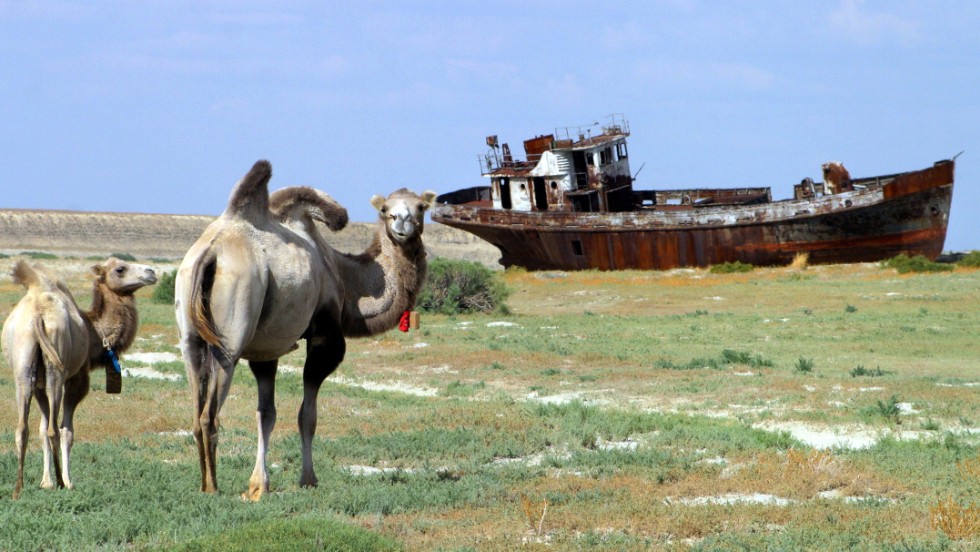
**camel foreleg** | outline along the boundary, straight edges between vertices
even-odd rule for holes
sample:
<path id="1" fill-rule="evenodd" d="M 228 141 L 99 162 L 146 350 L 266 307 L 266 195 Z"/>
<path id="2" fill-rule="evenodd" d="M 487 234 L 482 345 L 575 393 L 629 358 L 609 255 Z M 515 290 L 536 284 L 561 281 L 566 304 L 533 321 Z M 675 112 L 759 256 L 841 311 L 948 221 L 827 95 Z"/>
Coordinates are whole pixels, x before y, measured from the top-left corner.
<path id="1" fill-rule="evenodd" d="M 61 447 L 61 479 L 65 487 L 69 489 L 73 488 L 70 473 L 70 456 L 74 440 L 73 417 L 77 406 L 88 393 L 90 382 L 89 367 L 85 366 L 76 375 L 65 381 L 64 410 L 62 414 L 61 435 L 60 443 Z"/>
<path id="2" fill-rule="evenodd" d="M 256 460 L 254 468 L 249 481 L 249 488 L 244 498 L 253 501 L 258 501 L 264 493 L 269 491 L 269 479 L 266 466 L 266 458 L 271 435 L 277 420 L 277 412 L 275 404 L 275 382 L 278 360 L 263 362 L 250 362 L 250 367 L 256 379 L 258 391 L 258 402 L 256 416 L 258 431 L 258 439 Z"/>
<path id="3" fill-rule="evenodd" d="M 303 371 L 304 389 L 304 397 L 298 415 L 298 422 L 302 451 L 302 469 L 299 483 L 301 487 L 316 487 L 318 483 L 313 464 L 312 447 L 317 425 L 317 399 L 320 387 L 327 376 L 332 373 L 344 358 L 346 344 L 338 327 L 324 336 L 315 334 L 307 339 L 307 356 Z"/>

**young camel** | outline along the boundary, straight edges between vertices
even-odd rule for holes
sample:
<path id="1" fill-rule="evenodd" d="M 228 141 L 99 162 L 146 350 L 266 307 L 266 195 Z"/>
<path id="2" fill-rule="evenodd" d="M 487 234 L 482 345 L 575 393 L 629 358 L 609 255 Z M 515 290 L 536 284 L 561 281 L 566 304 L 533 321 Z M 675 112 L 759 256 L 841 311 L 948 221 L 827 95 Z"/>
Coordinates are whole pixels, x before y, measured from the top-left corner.
<path id="1" fill-rule="evenodd" d="M 18 469 L 13 498 L 18 499 L 23 487 L 23 475 L 28 433 L 27 425 L 32 397 L 36 397 L 41 412 L 40 431 L 44 463 L 41 488 L 54 488 L 51 473 L 52 455 L 58 487 L 73 488 L 70 473 L 70 454 L 74 439 L 73 418 L 76 407 L 89 391 L 89 372 L 94 365 L 113 370 L 113 356 L 127 350 L 135 338 L 138 322 L 134 291 L 156 282 L 155 272 L 149 267 L 109 258 L 105 263 L 91 267 L 95 275 L 91 310 L 86 312 L 79 308 L 67 286 L 41 266 L 32 267 L 24 261 L 17 261 L 12 272 L 13 281 L 27 287 L 27 293 L 11 312 L 3 326 L 2 340 L 5 356 L 14 373 L 18 421 L 15 437 L 18 455 Z M 59 411 L 63 408 L 61 428 L 58 424 Z"/>
<path id="2" fill-rule="evenodd" d="M 342 362 L 345 353 L 344 328 L 365 328 L 350 335 L 384 331 L 393 325 L 385 312 L 406 309 L 413 305 L 416 291 L 405 292 L 401 289 L 417 288 L 422 280 L 403 282 L 400 270 L 352 276 L 376 279 L 366 288 L 376 295 L 365 302 L 367 312 L 376 322 L 369 326 L 352 322 L 360 302 L 348 299 L 348 268 L 354 264 L 377 265 L 375 261 L 334 254 L 315 229 L 314 221 L 324 222 L 331 230 L 340 230 L 347 222 L 347 213 L 327 195 L 309 188 L 290 188 L 277 192 L 270 200 L 268 189 L 272 166 L 260 160 L 236 186 L 223 215 L 209 226 L 185 256 L 175 280 L 176 317 L 194 405 L 193 431 L 198 447 L 202 492 L 216 492 L 218 416 L 228 392 L 238 359 L 248 360 L 258 388 L 257 426 L 258 438 L 256 461 L 246 497 L 256 502 L 270 488 L 265 462 L 269 438 L 276 422 L 274 389 L 279 357 L 296 348 L 298 340 L 306 338 L 307 354 L 303 372 L 304 396 L 298 416 L 302 450 L 301 486 L 317 486 L 312 459 L 312 441 L 317 424 L 316 400 L 322 381 Z M 389 200 L 372 200 L 382 208 L 384 245 L 377 247 L 377 255 L 391 256 L 393 249 L 415 251 L 413 261 L 421 265 L 410 273 L 424 276 L 425 261 L 420 237 L 422 216 L 435 194 L 430 192 L 421 197 L 403 192 Z"/>

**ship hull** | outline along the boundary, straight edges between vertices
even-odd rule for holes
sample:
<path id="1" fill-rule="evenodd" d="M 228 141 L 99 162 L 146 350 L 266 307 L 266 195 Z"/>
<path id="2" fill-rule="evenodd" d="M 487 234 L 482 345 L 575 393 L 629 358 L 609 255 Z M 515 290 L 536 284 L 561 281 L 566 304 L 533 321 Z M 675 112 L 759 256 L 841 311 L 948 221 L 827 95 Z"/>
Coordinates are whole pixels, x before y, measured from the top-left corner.
<path id="1" fill-rule="evenodd" d="M 471 204 L 440 203 L 433 208 L 432 220 L 470 232 L 499 248 L 503 266 L 520 266 L 532 270 L 575 270 L 668 269 L 682 267 L 703 267 L 729 262 L 741 262 L 759 266 L 786 265 L 799 253 L 806 253 L 810 263 L 844 263 L 876 261 L 902 254 L 919 255 L 935 260 L 943 251 L 953 190 L 953 161 L 942 161 L 924 170 L 854 181 L 868 183 L 852 191 L 803 200 L 785 200 L 761 204 L 680 209 L 658 208 L 610 213 L 585 213 L 550 211 L 512 211 Z"/>

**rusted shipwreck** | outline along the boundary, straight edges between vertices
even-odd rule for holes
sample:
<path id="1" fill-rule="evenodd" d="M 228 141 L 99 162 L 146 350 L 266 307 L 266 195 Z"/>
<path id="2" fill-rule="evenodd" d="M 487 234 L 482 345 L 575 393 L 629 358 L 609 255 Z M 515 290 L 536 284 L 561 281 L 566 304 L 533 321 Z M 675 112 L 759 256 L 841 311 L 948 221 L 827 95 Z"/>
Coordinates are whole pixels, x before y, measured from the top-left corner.
<path id="1" fill-rule="evenodd" d="M 609 124 L 598 127 L 595 136 L 583 129 L 566 128 L 524 141 L 526 161 L 515 160 L 507 144 L 499 144 L 496 136 L 487 137 L 489 152 L 481 157 L 482 171 L 490 185 L 462 189 L 440 195 L 431 215 L 434 221 L 471 232 L 500 249 L 502 265 L 541 269 L 668 269 L 678 267 L 701 267 L 737 261 L 758 266 L 789 264 L 798 253 L 806 253 L 810 263 L 845 263 L 883 260 L 899 254 L 923 255 L 933 260 L 942 253 L 951 206 L 955 159 L 942 160 L 923 170 L 853 179 L 840 162 L 823 164 L 823 183 L 806 178 L 794 186 L 794 198 L 773 201 L 770 187 L 710 189 L 634 190 L 627 148 L 628 122 L 621 116 L 613 116 Z"/>

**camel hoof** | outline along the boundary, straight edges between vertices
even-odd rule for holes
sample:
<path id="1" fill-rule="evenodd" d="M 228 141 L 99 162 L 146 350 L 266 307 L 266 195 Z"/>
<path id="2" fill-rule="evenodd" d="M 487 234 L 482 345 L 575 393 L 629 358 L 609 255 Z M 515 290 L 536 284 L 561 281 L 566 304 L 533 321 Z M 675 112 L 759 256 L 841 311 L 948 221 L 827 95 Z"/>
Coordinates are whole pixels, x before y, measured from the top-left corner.
<path id="1" fill-rule="evenodd" d="M 304 482 L 300 481 L 300 487 L 303 488 L 317 488 L 318 486 L 318 480 L 314 477 L 312 480 Z"/>
<path id="2" fill-rule="evenodd" d="M 242 500 L 246 502 L 256 502 L 260 501 L 264 491 L 261 486 L 250 486 L 249 490 L 241 495 Z"/>

